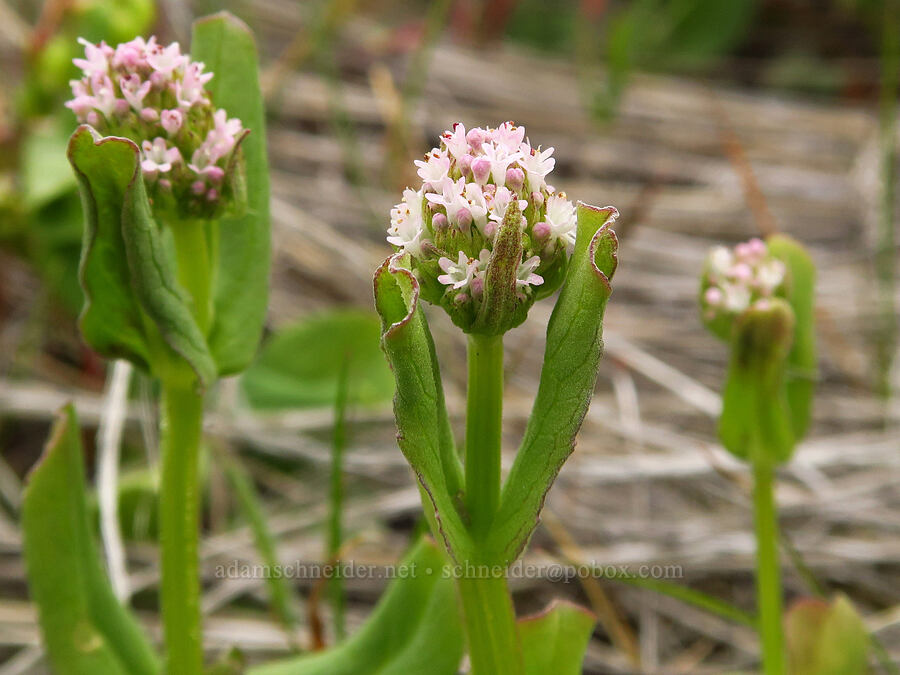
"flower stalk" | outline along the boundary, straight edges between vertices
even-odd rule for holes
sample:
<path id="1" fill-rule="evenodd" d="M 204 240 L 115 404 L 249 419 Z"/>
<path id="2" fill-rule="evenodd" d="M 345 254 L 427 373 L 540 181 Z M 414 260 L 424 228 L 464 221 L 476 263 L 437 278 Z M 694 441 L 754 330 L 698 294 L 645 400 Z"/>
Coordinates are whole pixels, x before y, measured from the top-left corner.
<path id="1" fill-rule="evenodd" d="M 457 584 L 461 602 L 463 622 L 468 642 L 471 665 L 471 675 L 524 675 L 524 664 L 514 609 L 505 574 L 461 577 Z"/>
<path id="2" fill-rule="evenodd" d="M 773 488 L 774 470 L 771 464 L 756 460 L 753 467 L 754 482 L 753 495 L 755 529 L 757 544 L 757 602 L 759 613 L 759 626 L 765 675 L 784 675 L 784 639 L 782 625 L 782 591 L 778 547 L 779 536 L 777 514 Z"/>
<path id="3" fill-rule="evenodd" d="M 470 518 L 471 528 L 476 542 L 487 533 L 499 502 L 500 487 L 503 379 L 503 336 L 470 335 L 468 342 L 468 377 L 465 458 L 466 505 Z"/>
<path id="4" fill-rule="evenodd" d="M 172 675 L 194 675 L 202 672 L 203 659 L 201 626 L 198 554 L 200 488 L 198 482 L 198 467 L 202 425 L 203 397 L 189 388 L 166 386 L 163 394 L 161 490 L 159 508 L 161 576 L 161 600 L 166 650 L 166 672 Z"/>

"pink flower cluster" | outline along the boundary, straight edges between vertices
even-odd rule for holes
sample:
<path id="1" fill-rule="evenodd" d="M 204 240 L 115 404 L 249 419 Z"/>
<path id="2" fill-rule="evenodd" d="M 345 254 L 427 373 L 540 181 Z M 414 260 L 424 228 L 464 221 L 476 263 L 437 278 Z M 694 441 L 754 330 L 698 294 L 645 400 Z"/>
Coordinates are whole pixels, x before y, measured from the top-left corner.
<path id="1" fill-rule="evenodd" d="M 543 273 L 571 251 L 575 241 L 576 213 L 574 204 L 545 181 L 555 166 L 554 148 L 533 147 L 523 127 L 506 121 L 496 128 L 466 128 L 459 122 L 442 135 L 440 144 L 415 163 L 422 183 L 418 190 L 405 189 L 402 201 L 392 209 L 387 241 L 401 252 L 410 254 L 411 266 L 421 275 L 434 268 L 434 260 L 441 273 L 435 277 L 456 304 L 479 302 L 483 294 L 485 274 L 497 232 L 510 205 L 516 201 L 521 212 L 524 252 L 519 266 L 517 286 L 522 299 L 545 281 Z"/>
<path id="2" fill-rule="evenodd" d="M 759 302 L 763 306 L 782 289 L 786 274 L 786 268 L 783 262 L 773 257 L 764 241 L 755 238 L 738 245 L 732 250 L 722 246 L 713 249 L 708 258 L 702 300 L 704 316 L 708 321 L 723 315 L 738 315 Z"/>
<path id="3" fill-rule="evenodd" d="M 147 40 L 139 37 L 113 48 L 102 41 L 98 46 L 79 38 L 85 49 L 85 58 L 73 60 L 82 72 L 82 78 L 70 82 L 73 98 L 64 104 L 73 111 L 79 122 L 89 124 L 105 135 L 123 136 L 134 140 L 141 148 L 141 167 L 152 197 L 172 197 L 192 215 L 207 215 L 217 208 L 227 183 L 226 177 L 233 164 L 235 153 L 245 132 L 239 119 L 229 119 L 224 109 L 214 109 L 205 86 L 214 75 L 204 71 L 204 63 L 192 61 L 188 54 L 183 54 L 177 42 L 164 46 L 151 37 Z"/>

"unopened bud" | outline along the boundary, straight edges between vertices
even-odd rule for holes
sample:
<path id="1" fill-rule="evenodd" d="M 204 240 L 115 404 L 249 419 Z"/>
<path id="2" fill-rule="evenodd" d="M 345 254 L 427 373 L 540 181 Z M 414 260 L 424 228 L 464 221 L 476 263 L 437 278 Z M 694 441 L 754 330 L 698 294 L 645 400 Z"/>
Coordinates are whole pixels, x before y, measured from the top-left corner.
<path id="1" fill-rule="evenodd" d="M 544 221 L 540 221 L 534 225 L 533 230 L 533 234 L 536 240 L 541 241 L 546 239 L 550 236 L 551 230 L 550 225 Z"/>
<path id="2" fill-rule="evenodd" d="M 468 131 L 466 135 L 466 139 L 473 151 L 479 151 L 485 139 L 485 135 L 483 130 L 476 127 Z"/>
<path id="3" fill-rule="evenodd" d="M 523 171 L 518 168 L 511 168 L 506 171 L 505 182 L 506 186 L 518 193 L 523 188 L 525 176 Z"/>
<path id="4" fill-rule="evenodd" d="M 491 172 L 491 162 L 483 157 L 479 157 L 472 162 L 471 167 L 474 179 L 479 184 L 483 185 L 487 182 Z"/>
<path id="5" fill-rule="evenodd" d="M 458 226 L 462 231 L 467 231 L 471 225 L 473 219 L 471 212 L 468 208 L 464 207 L 458 210 L 456 216 Z"/>
<path id="6" fill-rule="evenodd" d="M 442 232 L 448 230 L 449 224 L 447 218 L 443 213 L 435 213 L 432 219 L 432 226 L 435 231 Z"/>
<path id="7" fill-rule="evenodd" d="M 472 169 L 471 169 L 474 158 L 471 154 L 464 154 L 458 161 L 458 166 L 462 175 L 468 177 L 471 173 Z"/>

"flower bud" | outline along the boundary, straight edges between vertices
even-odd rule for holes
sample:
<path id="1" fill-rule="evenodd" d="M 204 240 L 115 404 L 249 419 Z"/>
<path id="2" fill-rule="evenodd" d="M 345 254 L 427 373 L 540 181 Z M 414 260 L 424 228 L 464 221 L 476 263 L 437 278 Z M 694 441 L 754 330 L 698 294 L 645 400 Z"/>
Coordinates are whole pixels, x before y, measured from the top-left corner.
<path id="1" fill-rule="evenodd" d="M 541 297 L 551 294 L 562 282 L 575 239 L 575 208 L 563 193 L 557 193 L 543 180 L 553 167 L 552 148 L 536 151 L 525 138 L 524 128 L 508 122 L 495 129 L 466 129 L 460 123 L 441 135 L 440 144 L 415 163 L 422 183 L 418 190 L 405 189 L 402 201 L 392 209 L 387 239 L 420 281 L 422 298 L 442 306 L 461 329 L 471 333 L 499 334 L 521 323 L 540 289 Z"/>
<path id="2" fill-rule="evenodd" d="M 225 110 L 215 109 L 204 86 L 214 75 L 204 72 L 204 64 L 191 61 L 189 54 L 182 54 L 178 42 L 163 47 L 153 38 L 136 38 L 113 49 L 104 43 L 96 45 L 80 39 L 85 48 L 85 59 L 74 59 L 74 64 L 82 70 L 82 78 L 71 82 L 73 99 L 66 103 L 80 122 L 90 124 L 102 135 L 128 137 L 142 149 L 141 164 L 149 197 L 155 209 L 174 220 L 186 218 L 216 218 L 229 211 L 240 211 L 244 206 L 240 144 L 247 132 L 238 119 L 229 119 Z"/>
<path id="3" fill-rule="evenodd" d="M 491 162 L 483 157 L 478 157 L 471 162 L 471 169 L 475 180 L 478 184 L 483 185 L 488 181 L 491 171 Z"/>
<path id="4" fill-rule="evenodd" d="M 432 226 L 435 231 L 440 232 L 446 231 L 448 229 L 449 225 L 446 215 L 442 213 L 436 213 L 432 219 Z"/>
<path id="5" fill-rule="evenodd" d="M 510 168 L 506 170 L 505 185 L 515 192 L 519 192 L 522 188 L 524 184 L 525 176 L 524 172 L 518 168 Z"/>

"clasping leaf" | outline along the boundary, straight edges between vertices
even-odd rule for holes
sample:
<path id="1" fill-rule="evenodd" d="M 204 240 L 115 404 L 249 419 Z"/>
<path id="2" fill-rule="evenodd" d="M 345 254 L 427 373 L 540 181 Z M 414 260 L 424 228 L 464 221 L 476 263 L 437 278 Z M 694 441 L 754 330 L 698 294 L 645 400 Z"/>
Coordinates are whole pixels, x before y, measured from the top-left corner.
<path id="1" fill-rule="evenodd" d="M 404 265 L 404 258 L 399 254 L 388 258 L 376 272 L 374 282 L 375 303 L 382 321 L 382 345 L 394 374 L 396 385 L 394 408 L 398 432 L 398 444 L 414 471 L 425 496 L 422 502 L 432 508 L 432 525 L 450 553 L 455 556 L 469 549 L 470 538 L 457 506 L 463 483 L 461 463 L 456 451 L 445 404 L 443 390 L 432 337 L 419 302 L 419 286 L 416 277 Z"/>

